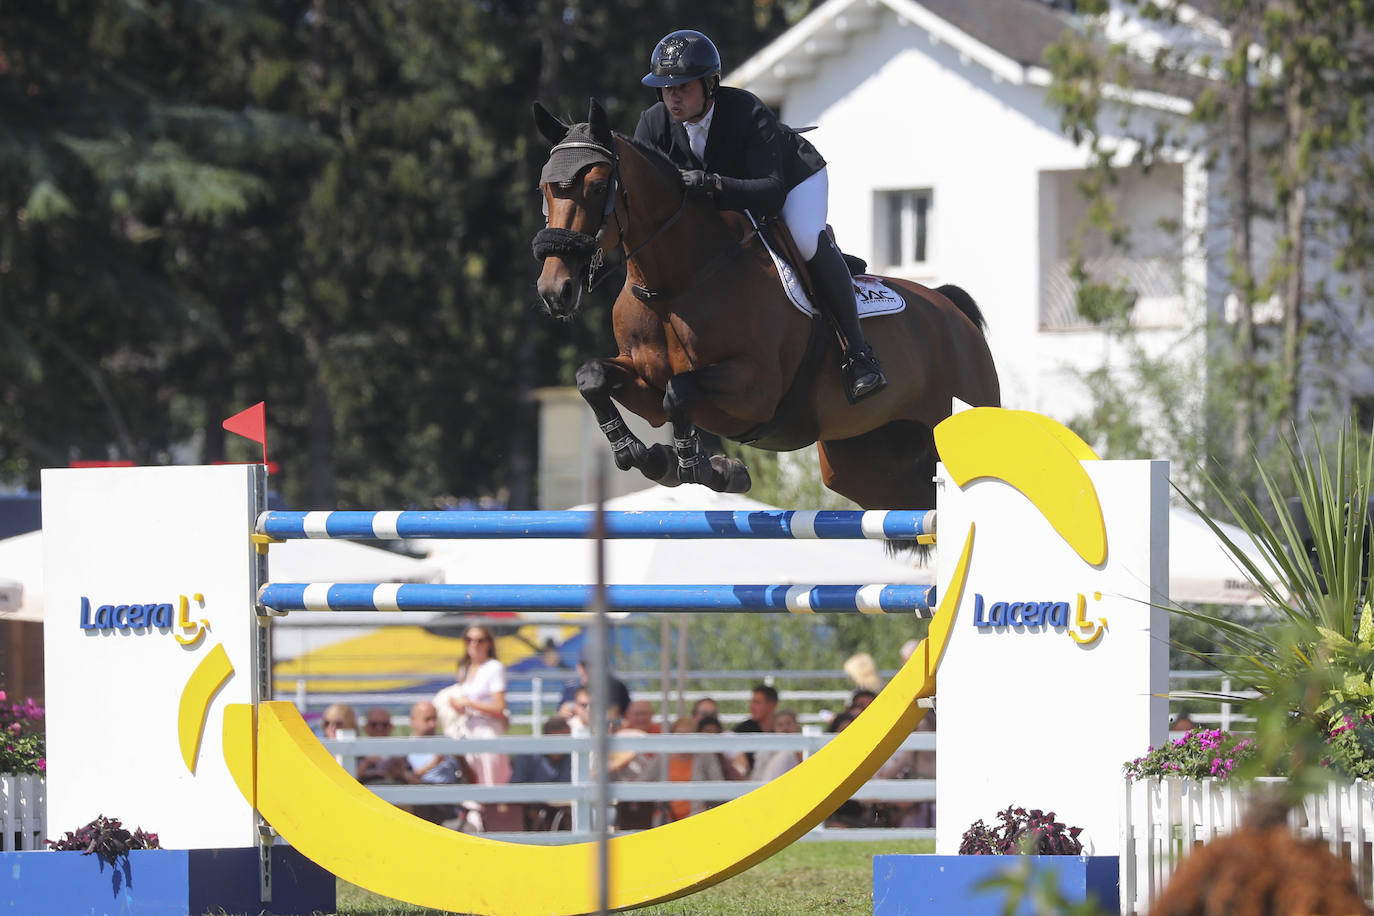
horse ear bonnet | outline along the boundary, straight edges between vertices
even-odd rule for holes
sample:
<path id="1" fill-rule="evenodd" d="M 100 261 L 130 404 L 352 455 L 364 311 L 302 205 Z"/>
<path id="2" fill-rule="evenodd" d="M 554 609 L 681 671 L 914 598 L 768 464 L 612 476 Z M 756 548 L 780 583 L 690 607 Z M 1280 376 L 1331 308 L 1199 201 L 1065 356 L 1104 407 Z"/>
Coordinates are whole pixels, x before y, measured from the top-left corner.
<path id="1" fill-rule="evenodd" d="M 541 171 L 540 183 L 553 183 L 573 180 L 583 169 L 598 163 L 613 164 L 612 151 L 606 147 L 605 141 L 597 138 L 588 123 L 572 125 L 561 141 L 555 145 L 549 159 Z"/>

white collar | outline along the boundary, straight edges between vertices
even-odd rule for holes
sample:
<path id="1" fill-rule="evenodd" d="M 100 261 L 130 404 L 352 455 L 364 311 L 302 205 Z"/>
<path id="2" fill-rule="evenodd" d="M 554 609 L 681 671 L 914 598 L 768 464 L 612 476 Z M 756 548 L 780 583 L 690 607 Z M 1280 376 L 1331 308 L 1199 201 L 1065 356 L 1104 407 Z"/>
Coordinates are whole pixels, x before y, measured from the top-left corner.
<path id="1" fill-rule="evenodd" d="M 683 126 L 691 133 L 704 132 L 708 132 L 715 112 L 714 103 L 711 106 L 703 117 L 697 123 L 683 122 Z"/>

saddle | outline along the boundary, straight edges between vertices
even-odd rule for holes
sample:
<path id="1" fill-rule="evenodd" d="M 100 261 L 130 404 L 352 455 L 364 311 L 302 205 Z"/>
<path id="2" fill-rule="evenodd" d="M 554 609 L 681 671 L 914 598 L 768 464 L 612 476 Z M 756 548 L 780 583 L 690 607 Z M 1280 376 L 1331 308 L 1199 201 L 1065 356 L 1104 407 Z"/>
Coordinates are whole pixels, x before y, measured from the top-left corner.
<path id="1" fill-rule="evenodd" d="M 814 286 L 804 260 L 801 256 L 790 230 L 782 219 L 775 216 L 759 220 L 757 226 L 770 246 L 793 268 L 812 302 L 816 302 Z M 841 253 L 852 278 L 867 273 L 867 262 L 863 259 L 842 251 Z M 827 224 L 826 228 L 833 242 L 835 239 L 833 228 Z"/>

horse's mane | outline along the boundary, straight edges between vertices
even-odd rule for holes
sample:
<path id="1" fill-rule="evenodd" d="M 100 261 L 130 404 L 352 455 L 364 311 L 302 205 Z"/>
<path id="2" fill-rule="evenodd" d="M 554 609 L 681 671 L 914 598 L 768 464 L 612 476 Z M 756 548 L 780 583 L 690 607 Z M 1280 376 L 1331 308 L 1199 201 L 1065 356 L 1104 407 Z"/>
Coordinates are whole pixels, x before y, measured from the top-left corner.
<path id="1" fill-rule="evenodd" d="M 617 132 L 614 136 L 620 141 L 628 145 L 639 153 L 664 177 L 671 180 L 674 184 L 678 181 L 679 168 L 662 150 L 657 147 L 634 138 Z"/>

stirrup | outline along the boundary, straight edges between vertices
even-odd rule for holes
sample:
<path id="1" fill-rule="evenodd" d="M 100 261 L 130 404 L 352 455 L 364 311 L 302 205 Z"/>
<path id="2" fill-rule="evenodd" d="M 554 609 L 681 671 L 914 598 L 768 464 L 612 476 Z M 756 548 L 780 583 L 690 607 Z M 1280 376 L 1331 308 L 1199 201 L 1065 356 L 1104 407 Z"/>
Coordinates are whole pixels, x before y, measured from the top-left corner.
<path id="1" fill-rule="evenodd" d="M 848 400 L 852 404 L 877 393 L 887 386 L 887 380 L 876 356 L 869 345 L 843 358 L 842 371 L 845 394 Z"/>

